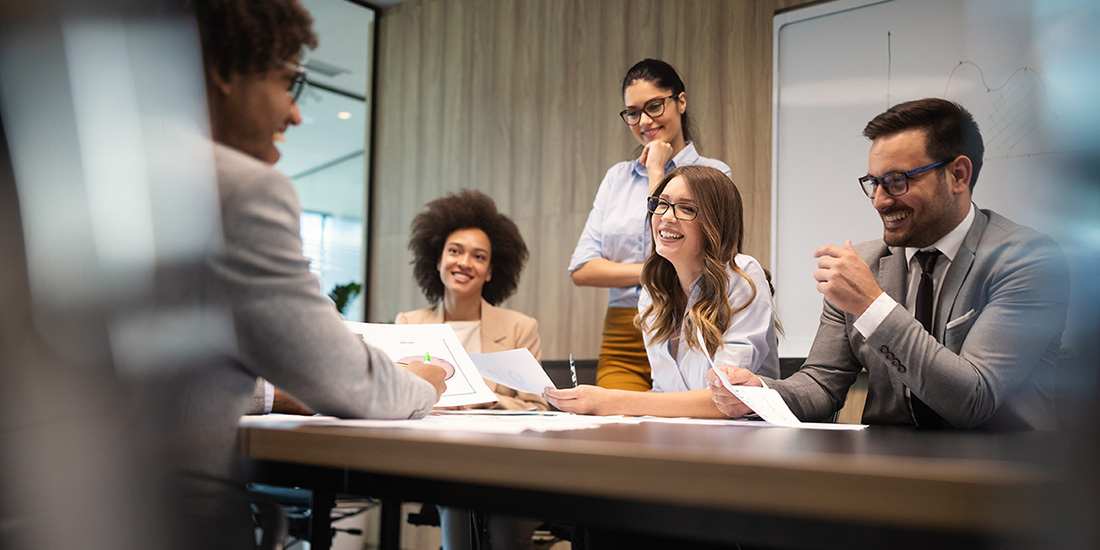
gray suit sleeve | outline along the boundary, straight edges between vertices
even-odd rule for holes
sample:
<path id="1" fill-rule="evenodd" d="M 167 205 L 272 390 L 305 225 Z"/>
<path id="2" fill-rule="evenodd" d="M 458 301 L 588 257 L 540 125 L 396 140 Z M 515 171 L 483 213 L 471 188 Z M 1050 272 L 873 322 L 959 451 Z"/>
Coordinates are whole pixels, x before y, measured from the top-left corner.
<path id="1" fill-rule="evenodd" d="M 845 314 L 825 300 L 818 329 L 803 367 L 797 372 L 783 380 L 766 380 L 769 387 L 776 390 L 801 421 L 825 421 L 843 406 L 848 390 L 863 367 L 852 350 L 847 335 L 848 326 L 845 321 Z"/>
<path id="2" fill-rule="evenodd" d="M 221 187 L 226 254 L 213 269 L 232 306 L 241 364 L 254 375 L 262 376 L 319 413 L 344 417 L 405 418 L 424 416 L 434 403 L 436 395 L 431 384 L 395 365 L 383 352 L 369 347 L 345 327 L 338 313 L 321 295 L 318 280 L 309 270 L 299 232 L 299 203 L 290 181 L 275 169 L 248 167 L 235 174 L 219 174 L 219 181 L 235 182 Z"/>
<path id="3" fill-rule="evenodd" d="M 265 414 L 266 397 L 265 382 L 263 378 L 257 378 L 256 381 L 246 414 L 254 415 L 259 414 Z"/>

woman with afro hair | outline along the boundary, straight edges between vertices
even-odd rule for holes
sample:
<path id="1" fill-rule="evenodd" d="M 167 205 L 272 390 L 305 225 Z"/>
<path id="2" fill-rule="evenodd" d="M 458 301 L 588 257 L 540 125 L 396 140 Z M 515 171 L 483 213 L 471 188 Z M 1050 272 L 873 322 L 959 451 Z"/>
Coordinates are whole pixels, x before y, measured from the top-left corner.
<path id="1" fill-rule="evenodd" d="M 515 222 L 499 212 L 492 198 L 476 190 L 462 190 L 432 201 L 413 219 L 408 247 L 414 254 L 414 276 L 432 307 L 397 314 L 396 324 L 446 323 L 451 325 L 467 352 L 485 353 L 526 347 L 538 361 L 541 355 L 537 321 L 527 315 L 495 306 L 515 292 L 529 252 Z M 474 513 L 470 510 L 439 506 L 444 548 L 474 548 L 482 545 L 471 542 L 489 540 L 493 548 L 532 548 L 532 534 L 541 521 L 498 514 Z M 485 380 L 498 399 L 492 408 L 550 410 L 547 401 L 538 395 L 524 392 Z"/>
<path id="2" fill-rule="evenodd" d="M 479 191 L 462 190 L 427 203 L 423 211 L 413 219 L 408 247 L 414 254 L 413 266 L 415 278 L 432 307 L 401 313 L 396 318 L 396 324 L 446 323 L 451 325 L 468 353 L 482 353 L 527 348 L 538 361 L 541 357 L 540 341 L 537 321 L 529 316 L 496 306 L 515 292 L 529 252 L 515 223 L 497 210 L 494 200 Z M 485 380 L 499 400 L 492 408 L 549 410 L 549 404 L 539 395 L 523 392 Z"/>

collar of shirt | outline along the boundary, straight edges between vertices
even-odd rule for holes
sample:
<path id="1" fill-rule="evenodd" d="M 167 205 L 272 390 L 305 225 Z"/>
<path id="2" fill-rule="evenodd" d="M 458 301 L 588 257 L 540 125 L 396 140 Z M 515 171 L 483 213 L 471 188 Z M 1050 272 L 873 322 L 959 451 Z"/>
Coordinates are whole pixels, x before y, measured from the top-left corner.
<path id="1" fill-rule="evenodd" d="M 975 218 L 975 205 L 971 203 L 967 216 L 953 229 L 947 234 L 925 250 L 938 250 L 946 257 L 949 262 L 953 260 L 959 249 Z M 922 248 L 910 247 L 906 247 L 905 251 L 907 263 L 911 263 L 914 256 Z"/>
<path id="2" fill-rule="evenodd" d="M 697 164 L 700 157 L 692 142 L 689 141 L 681 151 L 674 156 L 666 167 L 666 174 L 673 168 L 690 164 Z M 648 174 L 644 165 L 639 162 L 633 162 L 633 171 L 639 177 L 648 178 Z"/>

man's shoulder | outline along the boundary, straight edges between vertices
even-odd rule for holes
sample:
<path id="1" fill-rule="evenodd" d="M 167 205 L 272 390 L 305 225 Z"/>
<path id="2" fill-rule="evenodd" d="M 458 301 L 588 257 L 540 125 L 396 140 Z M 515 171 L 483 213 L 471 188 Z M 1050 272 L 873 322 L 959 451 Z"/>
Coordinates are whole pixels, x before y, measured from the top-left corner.
<path id="1" fill-rule="evenodd" d="M 1018 223 L 994 211 L 986 209 L 979 210 L 987 219 L 985 227 L 982 234 L 980 243 L 1023 242 L 1031 243 L 1041 242 L 1056 246 L 1055 242 L 1047 235 L 1033 228 Z"/>
<path id="2" fill-rule="evenodd" d="M 242 184 L 259 180 L 270 179 L 288 181 L 290 180 L 283 173 L 269 164 L 231 147 L 218 143 L 214 143 L 214 162 L 219 184 Z"/>
<path id="3" fill-rule="evenodd" d="M 214 162 L 219 193 L 223 203 L 244 200 L 261 199 L 265 201 L 272 200 L 297 204 L 297 195 L 289 178 L 279 170 L 269 164 L 231 147 L 214 143 Z"/>
<path id="4" fill-rule="evenodd" d="M 1033 228 L 1020 224 L 990 210 L 980 210 L 987 220 L 975 244 L 964 242 L 964 246 L 971 246 L 977 261 L 1006 273 L 1021 272 L 1023 267 L 1042 265 L 1047 277 L 1058 278 L 1068 277 L 1068 262 L 1060 245 L 1051 237 Z"/>

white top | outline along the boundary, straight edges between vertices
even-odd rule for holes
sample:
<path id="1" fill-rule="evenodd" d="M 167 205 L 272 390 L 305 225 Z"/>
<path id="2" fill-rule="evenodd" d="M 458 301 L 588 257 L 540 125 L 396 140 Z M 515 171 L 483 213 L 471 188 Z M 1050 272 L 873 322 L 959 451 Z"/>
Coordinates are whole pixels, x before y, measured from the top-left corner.
<path id="1" fill-rule="evenodd" d="M 646 223 L 646 198 L 649 194 L 649 178 L 645 166 L 636 159 L 617 163 L 609 169 L 600 185 L 582 233 L 570 260 L 568 271 L 572 273 L 589 261 L 598 258 L 604 258 L 617 263 L 643 263 L 650 250 L 650 236 Z M 701 165 L 716 168 L 731 177 L 730 167 L 720 161 L 700 156 L 692 143 L 688 142 L 684 148 L 672 158 L 666 167 L 666 173 L 679 166 L 690 165 Z M 633 286 L 610 289 L 609 307 L 637 307 L 640 285 Z"/>
<path id="2" fill-rule="evenodd" d="M 477 354 L 481 353 L 481 320 L 474 320 L 472 321 L 446 321 L 452 328 L 467 353 Z"/>
<path id="3" fill-rule="evenodd" d="M 778 378 L 779 368 L 773 301 L 763 269 L 754 257 L 739 253 L 734 261 L 752 280 L 756 287 L 756 296 L 748 306 L 734 315 L 729 326 L 724 332 L 722 345 L 713 356 L 714 364 L 744 367 L 759 375 Z M 689 349 L 685 342 L 699 340 L 696 334 L 681 334 L 677 358 L 672 357 L 668 342 L 654 344 L 649 333 L 642 332 L 647 354 L 651 367 L 654 390 L 663 392 L 695 390 L 708 387 L 705 376 L 711 365 L 711 358 L 697 347 Z M 737 308 L 748 300 L 753 290 L 747 281 L 727 266 L 730 283 L 727 292 L 728 299 L 732 308 Z M 653 302 L 644 287 L 639 298 L 639 312 Z M 692 284 L 692 290 L 685 312 L 698 300 L 698 280 Z"/>

